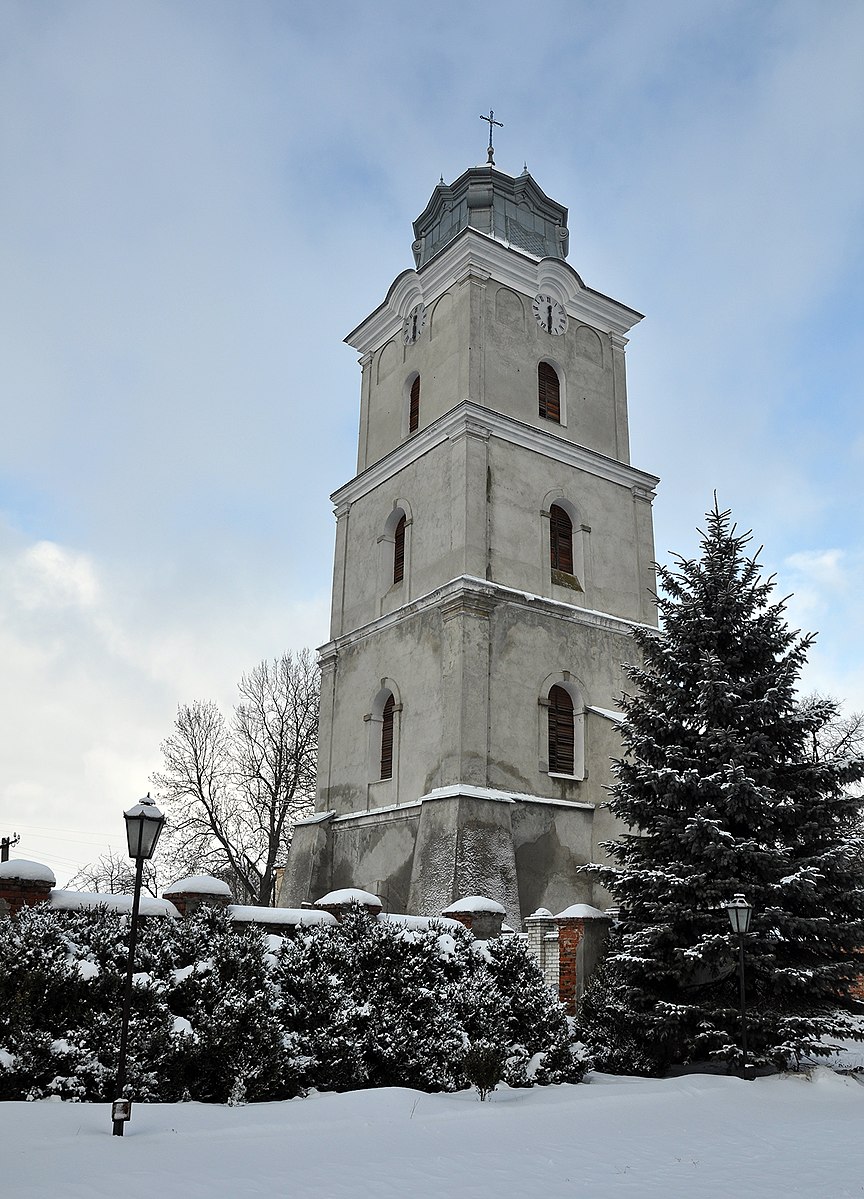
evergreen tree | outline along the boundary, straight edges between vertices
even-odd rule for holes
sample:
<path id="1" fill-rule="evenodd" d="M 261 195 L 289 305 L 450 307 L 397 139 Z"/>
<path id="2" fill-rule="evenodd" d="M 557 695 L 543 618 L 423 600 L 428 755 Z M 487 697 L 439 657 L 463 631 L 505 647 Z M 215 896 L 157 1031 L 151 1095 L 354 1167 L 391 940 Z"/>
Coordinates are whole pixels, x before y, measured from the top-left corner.
<path id="1" fill-rule="evenodd" d="M 601 1066 L 652 1073 L 679 1061 L 736 1058 L 739 1044 L 735 942 L 723 904 L 742 891 L 755 910 L 745 950 L 750 1050 L 755 1060 L 785 1066 L 808 1054 L 824 1052 L 823 1035 L 851 1035 L 848 1019 L 837 1009 L 860 970 L 858 952 L 864 943 L 864 894 L 860 869 L 859 803 L 847 789 L 864 775 L 864 760 L 841 762 L 813 751 L 821 728 L 837 714 L 829 700 L 799 705 L 795 688 L 812 639 L 788 628 L 783 603 L 771 600 L 775 581 L 761 578 L 757 555 L 746 556 L 751 534 L 741 535 L 714 502 L 698 559 L 677 558 L 674 569 L 660 567 L 662 634 L 642 627 L 633 631 L 644 664 L 627 668 L 637 693 L 622 697 L 624 758 L 616 762 L 610 809 L 631 831 L 606 846 L 614 863 L 596 871 L 621 908 L 621 924 L 582 1004 L 582 1017 Z"/>

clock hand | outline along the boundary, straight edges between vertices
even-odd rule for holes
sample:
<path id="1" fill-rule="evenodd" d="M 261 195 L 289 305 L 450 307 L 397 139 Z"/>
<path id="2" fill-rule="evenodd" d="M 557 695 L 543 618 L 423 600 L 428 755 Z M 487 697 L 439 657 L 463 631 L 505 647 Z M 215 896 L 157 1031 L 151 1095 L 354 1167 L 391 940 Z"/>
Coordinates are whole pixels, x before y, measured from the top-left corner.
<path id="1" fill-rule="evenodd" d="M 548 330 L 551 334 L 552 328 L 552 307 L 551 302 L 547 308 L 547 324 Z"/>

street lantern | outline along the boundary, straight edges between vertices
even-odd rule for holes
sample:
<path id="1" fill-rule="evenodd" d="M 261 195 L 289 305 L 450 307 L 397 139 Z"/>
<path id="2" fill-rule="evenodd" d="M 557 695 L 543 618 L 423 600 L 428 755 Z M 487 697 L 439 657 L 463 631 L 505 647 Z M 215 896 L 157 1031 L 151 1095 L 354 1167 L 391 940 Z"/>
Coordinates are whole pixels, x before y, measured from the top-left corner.
<path id="1" fill-rule="evenodd" d="M 144 862 L 152 857 L 166 819 L 147 793 L 146 797 L 140 800 L 124 813 L 129 855 L 136 863 L 136 868 L 129 938 L 129 946 L 123 1004 L 121 1030 L 115 1098 L 112 1108 L 113 1136 L 124 1136 L 124 1125 L 131 1117 L 131 1100 L 124 1094 L 126 1079 L 128 1036 L 135 954 L 137 939 L 141 886 Z"/>
<path id="2" fill-rule="evenodd" d="M 741 1044 L 742 1050 L 741 1073 L 742 1077 L 751 1077 L 747 1063 L 747 1020 L 744 963 L 744 939 L 749 931 L 753 907 L 747 902 L 743 893 L 736 893 L 732 900 L 725 907 L 732 929 L 738 935 Z"/>
<path id="3" fill-rule="evenodd" d="M 737 893 L 732 900 L 725 906 L 733 931 L 740 935 L 746 934 L 749 930 L 752 911 L 752 906 L 746 900 L 742 893 Z"/>
<path id="4" fill-rule="evenodd" d="M 149 860 L 153 856 L 160 834 L 165 823 L 165 818 L 148 794 L 146 797 L 140 800 L 123 814 L 126 825 L 129 858 L 136 860 Z"/>

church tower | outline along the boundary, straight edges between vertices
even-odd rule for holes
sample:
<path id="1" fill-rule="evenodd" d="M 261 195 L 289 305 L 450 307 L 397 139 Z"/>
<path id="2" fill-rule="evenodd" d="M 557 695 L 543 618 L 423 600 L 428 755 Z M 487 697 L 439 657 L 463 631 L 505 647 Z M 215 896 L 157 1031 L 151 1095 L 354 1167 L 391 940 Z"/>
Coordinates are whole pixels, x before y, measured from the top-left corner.
<path id="1" fill-rule="evenodd" d="M 568 262 L 567 209 L 546 196 L 527 171 L 514 178 L 489 163 L 437 187 L 414 225 L 414 267 L 397 276 L 383 302 L 345 340 L 358 351 L 362 370 L 357 475 L 333 494 L 337 524 L 330 639 L 323 649 L 317 813 L 296 828 L 280 902 L 293 905 L 340 887 L 357 887 L 379 894 L 388 910 L 437 915 L 457 897 L 477 893 L 502 901 L 512 924 L 540 906 L 556 911 L 574 902 L 603 902 L 579 867 L 603 856 L 600 844 L 614 829 L 603 807 L 611 757 L 618 753 L 616 703 L 624 682 L 620 665 L 636 652 L 627 635 L 634 623 L 655 624 L 651 502 L 658 479 L 630 465 L 624 352 L 627 333 L 641 314 L 587 286 Z"/>

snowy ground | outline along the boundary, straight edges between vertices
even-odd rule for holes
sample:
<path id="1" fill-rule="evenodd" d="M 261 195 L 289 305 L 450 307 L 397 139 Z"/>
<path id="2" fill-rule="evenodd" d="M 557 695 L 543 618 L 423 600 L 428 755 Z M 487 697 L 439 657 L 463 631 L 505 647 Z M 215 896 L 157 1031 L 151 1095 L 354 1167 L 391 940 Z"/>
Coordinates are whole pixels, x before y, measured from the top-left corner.
<path id="1" fill-rule="evenodd" d="M 763 1199 L 793 1196 L 832 1199 L 864 1195 L 864 1084 L 821 1067 L 810 1075 L 743 1080 L 699 1075 L 660 1081 L 590 1075 L 588 1085 L 500 1091 L 481 1105 L 473 1094 L 429 1095 L 398 1089 L 312 1096 L 287 1102 L 232 1108 L 193 1104 L 136 1106 L 124 1139 L 111 1137 L 108 1107 L 45 1102 L 0 1104 L 0 1193 L 19 1199 L 229 1199 L 494 1199 L 612 1199 L 619 1196 L 634 1199 Z"/>

